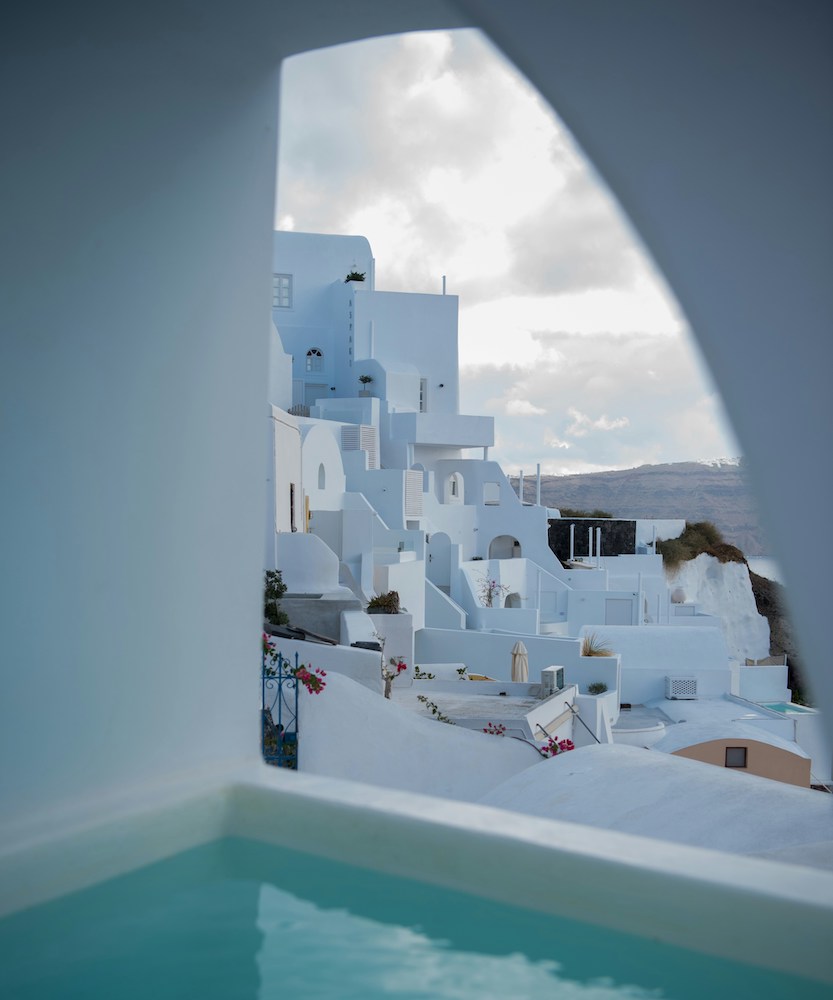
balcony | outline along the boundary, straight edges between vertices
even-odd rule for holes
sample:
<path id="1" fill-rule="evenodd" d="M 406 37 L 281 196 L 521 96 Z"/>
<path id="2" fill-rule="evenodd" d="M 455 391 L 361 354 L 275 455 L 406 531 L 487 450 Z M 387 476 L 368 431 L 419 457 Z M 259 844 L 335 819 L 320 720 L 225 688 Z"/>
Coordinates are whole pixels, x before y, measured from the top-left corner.
<path id="1" fill-rule="evenodd" d="M 441 413 L 402 412 L 391 414 L 391 436 L 393 440 L 402 441 L 419 445 L 439 445 L 453 447 L 491 447 L 494 443 L 494 422 L 492 417 Z"/>

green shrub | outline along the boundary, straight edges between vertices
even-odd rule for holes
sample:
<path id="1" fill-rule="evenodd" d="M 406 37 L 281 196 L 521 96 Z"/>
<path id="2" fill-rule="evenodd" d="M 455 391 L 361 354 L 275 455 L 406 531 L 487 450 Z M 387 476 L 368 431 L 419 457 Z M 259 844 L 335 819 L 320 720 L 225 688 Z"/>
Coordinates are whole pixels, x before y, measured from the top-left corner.
<path id="1" fill-rule="evenodd" d="M 390 591 L 372 598 L 369 603 L 367 609 L 367 614 L 389 614 L 391 615 L 400 613 L 400 599 L 397 591 Z"/>
<path id="2" fill-rule="evenodd" d="M 657 541 L 657 552 L 662 555 L 664 564 L 667 569 L 674 569 L 684 562 L 695 558 L 704 553 L 712 556 L 723 563 L 732 562 L 746 562 L 745 558 L 740 549 L 726 542 L 720 532 L 713 523 L 707 521 L 688 523 L 679 538 Z"/>
<path id="3" fill-rule="evenodd" d="M 606 692 L 608 689 L 607 685 L 603 682 L 591 682 L 587 688 L 588 694 L 593 695 L 598 695 Z"/>
<path id="4" fill-rule="evenodd" d="M 674 539 L 662 540 L 657 541 L 656 550 L 662 557 L 664 565 L 666 569 L 675 569 L 683 562 L 691 558 L 690 551 L 680 538 L 672 538 Z"/>
<path id="5" fill-rule="evenodd" d="M 285 612 L 280 609 L 279 602 L 287 590 L 287 585 L 283 582 L 281 570 L 265 571 L 264 594 L 264 621 L 276 626 L 289 624 L 289 619 Z"/>
<path id="6" fill-rule="evenodd" d="M 612 519 L 614 515 L 603 510 L 597 509 L 590 511 L 563 507 L 559 509 L 562 518 L 567 518 Z"/>

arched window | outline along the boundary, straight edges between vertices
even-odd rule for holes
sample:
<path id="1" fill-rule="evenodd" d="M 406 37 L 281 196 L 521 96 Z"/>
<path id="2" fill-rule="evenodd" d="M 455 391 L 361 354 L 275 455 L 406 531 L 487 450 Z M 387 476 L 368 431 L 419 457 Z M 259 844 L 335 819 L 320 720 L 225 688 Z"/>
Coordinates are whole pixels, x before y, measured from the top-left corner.
<path id="1" fill-rule="evenodd" d="M 464 501 L 464 482 L 462 477 L 459 473 L 455 472 L 448 476 L 445 482 L 445 489 L 444 502 L 448 504 L 462 504 Z"/>
<path id="2" fill-rule="evenodd" d="M 323 354 L 321 350 L 317 348 L 311 348 L 306 355 L 306 372 L 320 372 L 323 368 Z"/>
<path id="3" fill-rule="evenodd" d="M 318 471 L 318 488 L 321 490 L 325 489 L 326 483 L 326 473 L 324 463 L 320 463 Z"/>

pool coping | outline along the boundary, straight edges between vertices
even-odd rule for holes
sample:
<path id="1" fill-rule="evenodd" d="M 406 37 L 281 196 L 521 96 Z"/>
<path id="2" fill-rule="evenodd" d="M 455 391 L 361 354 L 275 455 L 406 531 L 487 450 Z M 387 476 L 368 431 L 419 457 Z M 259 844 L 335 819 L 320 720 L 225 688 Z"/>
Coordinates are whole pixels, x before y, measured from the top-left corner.
<path id="1" fill-rule="evenodd" d="M 0 916 L 89 886 L 224 836 L 236 836 L 295 849 L 394 875 L 408 877 L 537 911 L 550 913 L 733 960 L 833 983 L 833 963 L 828 946 L 833 937 L 833 873 L 509 812 L 489 806 L 458 802 L 347 781 L 282 771 L 255 762 L 221 776 L 192 776 L 124 798 L 92 819 L 79 810 L 74 825 L 69 817 L 0 850 Z"/>

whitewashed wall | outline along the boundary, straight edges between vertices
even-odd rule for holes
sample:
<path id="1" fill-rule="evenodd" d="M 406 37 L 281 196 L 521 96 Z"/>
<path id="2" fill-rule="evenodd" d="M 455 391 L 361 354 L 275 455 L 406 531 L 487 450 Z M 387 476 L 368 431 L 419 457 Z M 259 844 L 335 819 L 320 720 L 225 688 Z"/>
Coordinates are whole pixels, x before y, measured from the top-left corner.
<path id="1" fill-rule="evenodd" d="M 335 425 L 334 429 L 326 426 L 326 422 L 316 423 L 302 419 L 299 423 L 302 440 L 302 464 L 304 491 L 309 503 L 310 511 L 336 511 L 342 506 L 346 480 L 337 436 L 340 431 L 340 425 Z"/>
<path id="2" fill-rule="evenodd" d="M 285 659 L 289 660 L 291 668 L 295 663 L 295 654 L 298 653 L 298 662 L 312 669 L 323 669 L 328 675 L 337 673 L 346 677 L 377 695 L 382 695 L 383 687 L 379 654 L 369 650 L 359 649 L 341 645 L 335 646 L 311 642 L 293 640 L 276 637 L 271 641 Z M 326 689 L 315 697 L 322 696 L 326 693 Z M 329 683 L 328 677 L 324 677 L 325 682 Z M 301 694 L 306 695 L 302 689 Z"/>
<path id="3" fill-rule="evenodd" d="M 424 664 L 451 662 L 465 663 L 471 673 L 481 673 L 507 682 L 511 676 L 511 649 L 519 639 L 523 640 L 529 652 L 529 680 L 539 681 L 541 668 L 552 665 L 561 665 L 578 669 L 580 662 L 580 644 L 578 640 L 526 635 L 438 629 L 424 629 L 415 636 L 415 654 L 417 663 Z"/>

